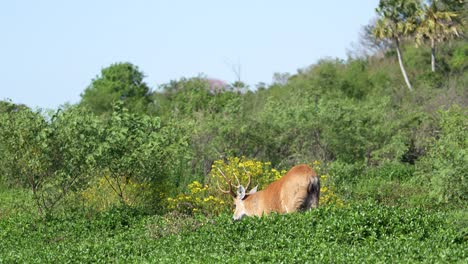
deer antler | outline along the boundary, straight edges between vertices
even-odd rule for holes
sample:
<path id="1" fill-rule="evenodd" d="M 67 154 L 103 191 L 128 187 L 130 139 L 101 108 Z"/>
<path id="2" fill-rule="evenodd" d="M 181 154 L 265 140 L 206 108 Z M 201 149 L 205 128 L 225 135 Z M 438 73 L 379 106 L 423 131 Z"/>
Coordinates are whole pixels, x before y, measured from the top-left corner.
<path id="1" fill-rule="evenodd" d="M 221 189 L 219 185 L 219 181 L 217 182 L 218 188 L 220 191 L 226 194 L 231 194 L 235 199 L 237 195 L 236 194 L 233 190 L 231 182 L 231 179 L 228 179 L 225 174 L 220 170 L 222 169 L 217 168 L 218 170 L 221 174 L 228 184 L 229 185 L 229 189 L 228 191 Z"/>
<path id="2" fill-rule="evenodd" d="M 222 171 L 221 169 L 217 168 L 225 180 L 229 185 L 229 190 L 227 191 L 220 188 L 219 183 L 220 182 L 217 182 L 218 188 L 220 191 L 226 194 L 231 194 L 234 198 L 238 196 L 237 195 L 233 190 L 233 187 L 238 188 L 241 186 L 239 179 L 235 173 L 233 171 L 233 174 L 238 184 L 237 186 L 233 186 L 232 184 L 232 180 L 227 177 Z M 244 170 L 249 177 L 248 178 L 248 182 L 246 186 L 243 188 L 247 191 L 250 185 L 252 176 L 245 168 L 244 166 L 243 168 Z"/>
<path id="3" fill-rule="evenodd" d="M 245 168 L 246 167 L 242 167 L 246 173 L 249 177 L 247 185 L 246 184 L 245 189 L 247 192 L 249 185 L 250 185 L 252 176 L 251 175 Z"/>

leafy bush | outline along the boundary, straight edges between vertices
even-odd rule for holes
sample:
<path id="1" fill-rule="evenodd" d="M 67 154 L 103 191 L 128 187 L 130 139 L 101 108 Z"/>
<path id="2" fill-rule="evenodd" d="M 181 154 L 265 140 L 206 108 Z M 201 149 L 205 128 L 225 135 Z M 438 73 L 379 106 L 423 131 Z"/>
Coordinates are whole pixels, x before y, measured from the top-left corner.
<path id="1" fill-rule="evenodd" d="M 72 108 L 65 111 L 60 109 L 52 116 L 50 121 L 46 120 L 40 111 L 36 112 L 26 109 L 22 109 L 1 114 L 0 136 L 5 151 L 1 157 L 6 167 L 5 169 L 11 182 L 17 182 L 31 189 L 38 208 L 43 214 L 50 214 L 65 197 L 71 192 L 85 188 L 88 180 L 95 170 L 97 161 L 100 132 L 99 123 L 95 116 L 79 108 Z"/>
<path id="2" fill-rule="evenodd" d="M 391 108 L 389 98 L 385 98 L 374 99 L 357 103 L 356 101 L 348 99 L 324 100 L 320 101 L 318 108 L 318 119 L 322 125 L 321 134 L 322 140 L 337 159 L 349 163 L 353 163 L 365 160 L 369 163 L 378 163 L 387 159 L 398 159 L 407 151 L 406 138 L 400 133 L 401 126 L 397 119 L 398 113 Z"/>
<path id="3" fill-rule="evenodd" d="M 441 130 L 437 137 L 433 139 L 431 144 L 427 153 L 417 165 L 417 173 L 423 182 L 428 182 L 432 190 L 431 194 L 440 202 L 446 203 L 451 202 L 463 205 L 468 201 L 468 183 L 466 180 L 468 176 L 468 111 L 458 106 L 453 106 L 449 110 L 439 110 L 440 119 L 439 124 Z"/>
<path id="4" fill-rule="evenodd" d="M 48 119 L 39 111 L 35 112 L 25 108 L 0 113 L 0 127 L 1 149 L 0 160 L 9 183 L 19 184 L 32 190 L 33 196 L 40 211 L 45 214 L 50 214 L 65 200 L 86 189 L 88 193 L 99 192 L 108 194 L 109 199 L 113 196 L 105 190 L 111 190 L 118 196 L 121 203 L 134 202 L 132 198 L 126 197 L 129 186 L 138 185 L 145 195 L 152 193 L 151 199 L 141 199 L 138 206 L 159 207 L 158 203 L 166 193 L 171 191 L 168 187 L 174 182 L 180 165 L 188 162 L 186 151 L 188 145 L 186 136 L 182 134 L 176 124 L 163 125 L 158 118 L 145 115 L 130 114 L 119 102 L 114 108 L 109 120 L 101 119 L 84 109 L 76 107 L 60 109 Z M 103 187 L 103 179 L 94 179 L 93 176 L 104 177 L 107 188 Z M 87 186 L 92 180 L 97 186 Z M 96 196 L 86 202 L 97 201 Z M 107 206 L 94 204 L 101 209 Z"/>
<path id="5" fill-rule="evenodd" d="M 132 112 L 138 112 L 142 113 L 146 111 L 149 100 L 149 87 L 143 80 L 145 76 L 138 68 L 139 67 L 125 61 L 125 63 L 116 63 L 102 69 L 100 76 L 97 76 L 85 90 L 81 95 L 82 99 L 80 105 L 87 107 L 92 110 L 95 114 L 102 115 L 109 115 L 113 110 L 113 104 L 119 100 L 127 109 L 131 109 Z"/>
<path id="6" fill-rule="evenodd" d="M 146 205 L 147 201 L 154 198 L 152 185 L 148 183 L 140 183 L 133 179 L 127 179 L 123 177 L 117 180 L 108 176 L 101 177 L 96 177 L 89 183 L 89 187 L 84 190 L 80 193 L 80 199 L 85 207 L 97 211 L 105 211 L 111 208 L 121 206 L 122 203 L 131 207 L 140 207 Z M 124 200 L 122 201 L 120 196 L 113 190 L 113 186 L 116 186 L 119 185 L 123 194 L 122 196 Z"/>
<path id="7" fill-rule="evenodd" d="M 361 162 L 355 163 L 353 164 L 340 161 L 336 161 L 329 164 L 327 169 L 331 179 L 330 179 L 336 186 L 340 188 L 344 186 L 349 186 L 357 182 L 364 172 L 366 166 Z"/>
<path id="8" fill-rule="evenodd" d="M 456 48 L 453 53 L 453 57 L 450 59 L 449 64 L 454 71 L 462 72 L 465 71 L 465 73 L 468 66 L 468 44 L 465 43 L 467 42 L 463 42 L 463 44 Z"/>
<path id="9" fill-rule="evenodd" d="M 348 201 L 365 201 L 370 200 L 388 205 L 407 205 L 411 204 L 419 206 L 426 206 L 425 201 L 412 202 L 409 200 L 419 198 L 420 193 L 426 191 L 419 186 L 415 186 L 408 183 L 413 180 L 414 166 L 405 163 L 397 162 L 387 162 L 374 167 L 366 167 L 363 163 L 350 164 L 337 161 L 329 164 L 328 169 L 331 181 L 336 184 L 338 193 Z"/>
<path id="10" fill-rule="evenodd" d="M 258 189 L 262 189 L 272 182 L 282 177 L 287 171 L 279 171 L 272 167 L 270 162 L 263 162 L 253 159 L 248 159 L 245 157 L 237 158 L 239 157 L 229 157 L 226 162 L 222 160 L 218 160 L 214 162 L 210 175 L 209 180 L 214 190 L 217 185 L 225 189 L 229 189 L 226 180 L 229 179 L 233 184 L 237 184 L 237 180 L 245 186 L 245 185 L 251 177 L 251 187 L 258 185 Z"/>
<path id="11" fill-rule="evenodd" d="M 344 205 L 344 201 L 338 196 L 335 189 L 336 189 L 330 181 L 328 175 L 321 175 L 320 178 L 321 181 L 320 198 L 319 202 L 320 206 L 325 206 L 329 205 L 336 206 L 340 207 Z"/>
<path id="12" fill-rule="evenodd" d="M 140 184 L 150 184 L 154 194 L 151 204 L 157 205 L 160 200 L 161 196 L 164 196 L 167 185 L 171 176 L 179 163 L 177 159 L 184 159 L 183 151 L 187 145 L 186 138 L 178 133 L 176 129 L 172 127 L 162 125 L 159 118 L 129 113 L 127 109 L 123 108 L 119 105 L 116 105 L 110 119 L 104 129 L 104 135 L 101 150 L 102 155 L 99 165 L 102 175 L 106 180 L 109 185 L 119 198 L 122 203 L 126 201 L 124 185 L 129 181 Z"/>
<path id="13" fill-rule="evenodd" d="M 456 222 L 454 215 L 444 212 L 435 212 L 412 208 L 387 207 L 368 203 L 364 204 L 350 204 L 341 208 L 323 207 L 303 213 L 280 215 L 273 214 L 268 217 L 258 218 L 248 218 L 234 223 L 228 214 L 212 219 L 186 217 L 182 215 L 154 216 L 145 216 L 134 210 L 128 209 L 113 209 L 90 218 L 86 217 L 60 218 L 45 220 L 37 220 L 18 216 L 0 219 L 0 259 L 5 262 L 49 262 L 60 263 L 72 261 L 81 262 L 154 262 L 162 263 L 187 262 L 214 262 L 221 263 L 244 262 L 335 262 L 339 263 L 414 262 L 463 262 L 467 257 L 467 233 Z"/>
<path id="14" fill-rule="evenodd" d="M 333 182 L 330 178 L 329 175 L 325 174 L 322 173 L 322 165 L 320 161 L 314 161 L 312 165 L 315 171 L 320 177 L 320 183 L 321 187 L 320 190 L 320 194 L 319 205 L 322 206 L 336 206 L 340 207 L 344 205 L 344 201 L 338 196 L 336 192 L 336 188 Z"/>
<path id="15" fill-rule="evenodd" d="M 208 185 L 203 185 L 196 180 L 188 185 L 189 192 L 188 194 L 182 193 L 173 198 L 168 198 L 168 209 L 173 211 L 178 212 L 189 215 L 197 214 L 212 215 L 217 215 L 221 213 L 226 211 L 225 201 L 221 199 L 210 194 Z"/>
<path id="16" fill-rule="evenodd" d="M 209 224 L 213 224 L 216 222 L 210 218 L 206 218 L 200 215 L 193 216 L 183 213 L 179 213 L 175 211 L 161 216 L 154 216 L 147 220 L 147 224 L 148 234 L 150 238 L 156 239 L 160 239 L 168 236 L 175 235 L 184 234 L 195 231 L 205 225 Z"/>
<path id="17" fill-rule="evenodd" d="M 406 181 L 412 178 L 414 171 L 414 167 L 406 163 L 392 161 L 390 162 L 386 162 L 377 167 L 369 168 L 366 172 L 365 178 L 377 178 L 392 181 Z"/>

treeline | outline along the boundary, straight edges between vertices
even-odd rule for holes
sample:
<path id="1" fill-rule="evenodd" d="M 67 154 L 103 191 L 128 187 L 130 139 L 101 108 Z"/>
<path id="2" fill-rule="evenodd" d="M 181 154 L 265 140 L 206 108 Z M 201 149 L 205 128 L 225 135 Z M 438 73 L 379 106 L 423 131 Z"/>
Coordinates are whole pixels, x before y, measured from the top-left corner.
<path id="1" fill-rule="evenodd" d="M 383 203 L 434 206 L 462 206 L 468 199 L 466 176 L 468 171 L 467 59 L 468 46 L 464 40 L 452 40 L 438 46 L 437 71 L 431 71 L 431 47 L 422 43 L 417 48 L 412 40 L 406 38 L 400 46 L 408 77 L 412 83 L 412 91 L 408 90 L 395 57 L 397 51 L 394 41 L 373 56 L 355 56 L 346 60 L 324 59 L 292 76 L 278 74 L 271 85 L 262 84 L 253 89 L 240 81 L 232 85 L 203 77 L 184 78 L 162 85 L 152 92 L 138 67 L 130 63 L 117 63 L 103 69 L 84 91 L 79 104 L 66 106 L 54 111 L 35 110 L 6 101 L 0 103 L 0 179 L 6 186 L 30 188 L 40 212 L 47 215 L 64 206 L 80 207 L 99 204 L 101 209 L 112 203 L 141 207 L 157 212 L 168 210 L 167 199 L 187 191 L 187 186 L 195 180 L 216 188 L 210 177 L 214 161 L 225 161 L 232 157 L 243 157 L 268 162 L 279 171 L 300 163 L 320 162 L 322 174 L 328 174 L 329 182 L 344 199 L 372 199 Z M 206 195 L 216 195 L 214 190 Z M 113 194 L 112 202 L 107 194 Z"/>

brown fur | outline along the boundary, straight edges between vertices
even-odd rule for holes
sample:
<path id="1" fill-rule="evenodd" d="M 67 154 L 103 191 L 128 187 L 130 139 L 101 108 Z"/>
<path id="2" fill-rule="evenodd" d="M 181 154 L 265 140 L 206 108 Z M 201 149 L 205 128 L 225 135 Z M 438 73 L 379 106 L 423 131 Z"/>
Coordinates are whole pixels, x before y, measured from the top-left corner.
<path id="1" fill-rule="evenodd" d="M 269 212 L 288 213 L 313 208 L 318 206 L 318 202 L 320 190 L 320 183 L 319 178 L 313 169 L 307 165 L 303 164 L 294 167 L 289 171 L 280 179 L 268 185 L 265 189 L 246 196 L 242 201 L 238 200 L 236 203 L 239 208 L 239 202 L 243 204 L 245 216 L 260 216 L 271 213 Z M 238 207 L 233 218 L 239 219 L 242 216 L 236 216 Z"/>

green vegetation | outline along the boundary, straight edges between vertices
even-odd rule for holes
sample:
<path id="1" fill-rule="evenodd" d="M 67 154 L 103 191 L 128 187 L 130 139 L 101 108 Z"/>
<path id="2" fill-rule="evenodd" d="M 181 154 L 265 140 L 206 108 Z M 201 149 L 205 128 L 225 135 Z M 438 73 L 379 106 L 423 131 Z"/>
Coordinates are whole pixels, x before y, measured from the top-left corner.
<path id="1" fill-rule="evenodd" d="M 452 214 L 440 212 L 433 212 L 412 208 L 408 209 L 382 206 L 370 203 L 362 203 L 341 208 L 323 207 L 309 212 L 286 215 L 275 215 L 265 218 L 248 218 L 242 221 L 233 222 L 229 214 L 210 219 L 173 214 L 162 216 L 150 216 L 131 209 L 114 209 L 89 217 L 78 214 L 38 221 L 22 215 L 0 220 L 0 261 L 7 262 L 131 262 L 137 263 L 148 262 L 169 263 L 174 261 L 195 262 L 244 262 L 283 262 L 293 261 L 348 262 L 353 261 L 373 263 L 378 262 L 456 262 L 468 259 L 466 223 L 455 222 Z"/>
<path id="2" fill-rule="evenodd" d="M 464 38 L 466 11 L 458 1 L 416 1 L 382 0 L 378 8 L 378 19 L 365 28 L 362 44 L 370 50 L 346 60 L 323 59 L 293 75 L 275 74 L 276 82 L 251 92 L 239 79 L 234 85 L 215 83 L 202 76 L 171 81 L 151 91 L 138 67 L 130 63 L 116 63 L 103 70 L 83 92 L 81 102 L 55 110 L 35 110 L 6 101 L 0 103 L 0 249 L 0 262 L 292 262 L 459 262 L 467 262 L 468 144 L 467 44 Z M 298 163 L 308 163 L 322 178 L 321 208 L 308 212 L 247 219 L 237 222 L 231 221 L 232 201 L 217 189 L 227 188 L 222 179 L 237 177 L 243 182 L 252 176 L 253 184 L 261 189 Z"/>
<path id="3" fill-rule="evenodd" d="M 130 63 L 117 63 L 101 70 L 101 75 L 92 80 L 92 83 L 83 91 L 81 104 L 86 106 L 94 112 L 98 114 L 104 114 L 112 111 L 112 104 L 116 101 L 122 102 L 124 106 L 134 112 L 144 112 L 149 102 L 149 86 L 143 81 L 144 75 L 138 68 L 138 67 Z"/>

